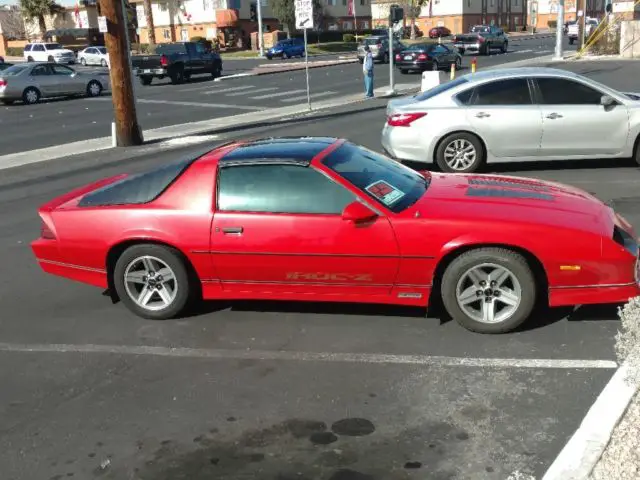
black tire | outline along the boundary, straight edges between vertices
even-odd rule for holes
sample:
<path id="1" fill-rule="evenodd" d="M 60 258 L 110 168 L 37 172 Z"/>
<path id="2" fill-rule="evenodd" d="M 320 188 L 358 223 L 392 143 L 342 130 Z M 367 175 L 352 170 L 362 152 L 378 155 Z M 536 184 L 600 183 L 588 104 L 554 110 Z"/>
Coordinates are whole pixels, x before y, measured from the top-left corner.
<path id="1" fill-rule="evenodd" d="M 508 43 L 509 42 L 505 41 L 502 46 L 501 48 L 501 52 L 504 53 L 506 53 L 508 50 Z"/>
<path id="2" fill-rule="evenodd" d="M 574 44 L 574 38 L 569 38 L 569 44 L 572 45 Z"/>
<path id="3" fill-rule="evenodd" d="M 148 244 L 140 244 L 127 248 L 118 259 L 115 265 L 113 276 L 114 285 L 119 298 L 130 311 L 143 318 L 155 320 L 166 320 L 180 315 L 187 307 L 193 298 L 192 282 L 184 261 L 179 253 L 174 249 L 160 245 Z M 125 286 L 124 277 L 127 267 L 137 259 L 146 256 L 150 256 L 159 259 L 171 268 L 175 276 L 177 287 L 177 292 L 172 302 L 163 309 L 155 310 L 150 310 L 140 306 L 132 299 Z"/>
<path id="4" fill-rule="evenodd" d="M 54 62 L 54 57 L 52 56 L 48 56 L 48 57 L 47 61 L 50 62 Z"/>
<path id="5" fill-rule="evenodd" d="M 633 152 L 635 162 L 640 166 L 640 135 L 636 141 L 634 149 L 634 154 Z"/>
<path id="6" fill-rule="evenodd" d="M 442 301 L 449 315 L 463 327 L 473 332 L 489 334 L 507 333 L 517 328 L 529 318 L 535 306 L 538 287 L 533 272 L 524 257 L 517 253 L 507 249 L 499 248 L 478 248 L 464 253 L 454 259 L 444 272 L 441 285 Z M 456 290 L 459 282 L 464 282 L 465 273 L 474 267 L 484 264 L 492 264 L 509 270 L 519 283 L 522 294 L 514 311 L 506 318 L 501 321 L 493 323 L 487 323 L 473 318 L 461 308 L 457 299 Z M 478 299 L 476 305 L 481 309 L 485 298 L 482 294 Z M 471 288 L 462 285 L 461 289 Z"/>
<path id="7" fill-rule="evenodd" d="M 455 64 L 456 66 L 456 70 L 460 70 L 462 67 L 462 60 L 459 56 L 458 58 L 457 56 Z"/>
<path id="8" fill-rule="evenodd" d="M 9 106 L 14 104 L 14 100 L 0 100 L 0 104 L 1 103 L 4 105 Z"/>
<path id="9" fill-rule="evenodd" d="M 143 86 L 147 86 L 151 84 L 152 82 L 153 77 L 147 76 L 140 76 L 139 78 L 141 83 Z"/>
<path id="10" fill-rule="evenodd" d="M 218 62 L 217 62 L 213 65 L 212 72 L 212 76 L 213 78 L 217 78 L 222 76 L 222 65 Z"/>
<path id="11" fill-rule="evenodd" d="M 483 166 L 485 159 L 485 150 L 481 141 L 473 134 L 465 132 L 458 132 L 446 136 L 438 145 L 436 152 L 436 164 L 443 172 L 458 173 L 471 173 L 477 171 Z M 475 149 L 475 161 L 465 168 L 456 169 L 448 165 L 445 156 L 445 152 L 448 146 L 455 140 L 462 140 L 471 144 Z"/>
<path id="12" fill-rule="evenodd" d="M 169 75 L 172 84 L 181 84 L 183 83 L 185 78 L 184 69 L 183 67 L 177 67 L 173 69 Z"/>
<path id="13" fill-rule="evenodd" d="M 89 97 L 96 97 L 100 96 L 103 90 L 103 88 L 99 81 L 93 80 L 88 83 L 86 90 L 86 95 Z"/>
<path id="14" fill-rule="evenodd" d="M 32 62 L 34 61 L 33 57 L 29 56 L 28 55 L 27 62 Z"/>
<path id="15" fill-rule="evenodd" d="M 82 66 L 86 66 L 86 60 L 83 56 L 83 58 L 81 58 L 80 62 Z"/>
<path id="16" fill-rule="evenodd" d="M 385 63 L 385 64 L 389 63 L 390 59 L 389 58 L 389 54 L 387 53 L 385 53 L 383 57 L 383 63 Z"/>
<path id="17" fill-rule="evenodd" d="M 24 90 L 23 94 L 22 99 L 25 104 L 30 105 L 35 104 L 39 102 L 41 97 L 39 90 L 34 87 L 29 87 Z"/>
<path id="18" fill-rule="evenodd" d="M 408 70 L 406 69 L 400 69 L 400 73 L 403 74 L 407 74 L 408 72 Z"/>

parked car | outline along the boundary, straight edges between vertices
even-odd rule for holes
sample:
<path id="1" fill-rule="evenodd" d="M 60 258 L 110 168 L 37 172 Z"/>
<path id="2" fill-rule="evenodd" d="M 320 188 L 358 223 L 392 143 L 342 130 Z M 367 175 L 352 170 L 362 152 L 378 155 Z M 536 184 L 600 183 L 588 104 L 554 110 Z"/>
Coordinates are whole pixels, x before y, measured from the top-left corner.
<path id="1" fill-rule="evenodd" d="M 305 137 L 239 141 L 136 175 L 116 175 L 57 197 L 40 207 L 41 234 L 30 246 L 43 271 L 98 287 L 141 317 L 158 320 L 178 317 L 196 300 L 247 299 L 372 303 L 427 307 L 441 298 L 448 314 L 467 329 L 484 333 L 500 333 L 514 330 L 529 319 L 536 304 L 557 306 L 623 302 L 640 294 L 640 265 L 635 231 L 624 218 L 586 192 L 554 182 L 495 175 L 465 175 L 418 173 L 389 158 L 342 139 Z"/>
<path id="2" fill-rule="evenodd" d="M 443 26 L 436 26 L 438 27 L 433 27 L 429 32 L 429 37 L 432 38 L 446 37 L 451 35 L 451 31 L 447 28 Z"/>
<path id="3" fill-rule="evenodd" d="M 382 63 L 388 63 L 390 58 L 389 43 L 389 37 L 388 36 L 370 36 L 364 39 L 364 41 L 357 47 L 357 55 L 360 63 L 363 63 L 365 54 L 364 46 L 368 45 L 372 54 L 374 61 L 378 61 Z M 394 37 L 393 49 L 395 53 L 406 48 L 406 45 L 400 41 L 397 37 Z"/>
<path id="4" fill-rule="evenodd" d="M 464 75 L 414 96 L 390 101 L 387 107 L 387 122 L 382 131 L 382 145 L 393 158 L 435 164 L 444 171 L 466 173 L 478 170 L 486 163 L 531 161 L 572 160 L 595 158 L 634 158 L 640 165 L 640 94 L 620 92 L 584 76 L 566 70 L 538 67 L 523 67 L 488 70 Z"/>
<path id="5" fill-rule="evenodd" d="M 453 37 L 452 42 L 459 52 L 464 55 L 467 51 L 472 53 L 476 53 L 482 55 L 486 55 L 490 54 L 491 50 L 497 48 L 504 53 L 508 51 L 508 37 L 501 28 L 490 25 L 476 25 L 471 28 L 469 33 L 465 34 L 458 34 Z"/>
<path id="6" fill-rule="evenodd" d="M 395 56 L 395 63 L 400 72 L 404 74 L 410 71 L 438 70 L 443 67 L 449 68 L 452 64 L 456 66 L 456 69 L 460 69 L 462 62 L 462 56 L 455 50 L 446 45 L 442 44 L 425 43 L 423 44 L 414 44 L 407 47 Z"/>
<path id="7" fill-rule="evenodd" d="M 157 45 L 155 55 L 138 55 L 132 56 L 132 65 L 135 73 L 143 85 L 150 85 L 154 78 L 162 79 L 166 77 L 170 77 L 172 84 L 178 84 L 188 80 L 195 74 L 209 74 L 214 78 L 222 76 L 223 63 L 219 54 L 210 48 L 203 42 L 178 42 Z"/>
<path id="8" fill-rule="evenodd" d="M 66 64 L 74 64 L 76 61 L 76 57 L 73 51 L 65 48 L 60 43 L 46 42 L 41 43 L 32 43 L 25 45 L 23 53 L 24 59 L 29 62 L 52 62 Z"/>
<path id="9" fill-rule="evenodd" d="M 110 67 L 110 59 L 106 47 L 102 46 L 89 46 L 78 52 L 78 61 L 83 65 L 99 65 L 103 67 Z"/>
<path id="10" fill-rule="evenodd" d="M 99 96 L 105 90 L 110 90 L 109 77 L 105 75 L 100 76 L 77 71 L 67 66 L 46 62 L 16 64 L 0 73 L 0 102 L 9 105 L 21 100 L 25 104 L 36 104 L 43 98 L 73 96 L 81 95 L 91 97 Z"/>
<path id="11" fill-rule="evenodd" d="M 274 46 L 270 48 L 265 52 L 265 56 L 270 60 L 277 57 L 284 58 L 300 57 L 305 58 L 305 45 L 303 39 L 297 38 L 293 38 L 291 39 L 286 39 L 278 41 Z"/>
<path id="12" fill-rule="evenodd" d="M 567 35 L 570 44 L 574 44 L 575 41 L 578 40 L 579 34 L 579 23 L 576 21 L 569 22 L 567 31 Z M 598 24 L 597 19 L 588 16 L 585 20 L 585 24 L 584 39 L 588 38 L 591 33 L 597 28 Z"/>

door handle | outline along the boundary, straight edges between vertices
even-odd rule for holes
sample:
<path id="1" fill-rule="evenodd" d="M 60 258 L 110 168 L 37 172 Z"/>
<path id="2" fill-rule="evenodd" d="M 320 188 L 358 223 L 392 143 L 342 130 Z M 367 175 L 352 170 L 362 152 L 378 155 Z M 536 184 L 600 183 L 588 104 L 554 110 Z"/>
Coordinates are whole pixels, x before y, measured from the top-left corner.
<path id="1" fill-rule="evenodd" d="M 479 112 L 481 113 L 477 113 L 476 116 L 478 118 L 483 118 L 490 117 L 490 114 L 483 112 Z"/>
<path id="2" fill-rule="evenodd" d="M 553 119 L 562 118 L 562 115 L 559 114 L 555 112 L 552 113 L 546 116 L 546 118 Z"/>
<path id="3" fill-rule="evenodd" d="M 243 227 L 226 227 L 228 228 L 223 228 L 222 230 L 224 234 L 239 234 L 243 233 Z"/>

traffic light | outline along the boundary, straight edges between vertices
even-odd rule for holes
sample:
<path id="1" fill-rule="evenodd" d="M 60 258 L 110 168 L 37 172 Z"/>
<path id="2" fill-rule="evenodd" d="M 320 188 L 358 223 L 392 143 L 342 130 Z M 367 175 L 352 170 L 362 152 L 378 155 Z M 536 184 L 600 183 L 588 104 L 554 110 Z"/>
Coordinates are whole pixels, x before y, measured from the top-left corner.
<path id="1" fill-rule="evenodd" d="M 257 10 L 256 3 L 251 3 L 250 6 L 250 21 L 257 21 Z"/>
<path id="2" fill-rule="evenodd" d="M 391 26 L 397 23 L 402 21 L 404 17 L 404 12 L 403 8 L 402 8 L 397 5 L 392 5 L 390 6 L 390 10 L 389 21 Z"/>

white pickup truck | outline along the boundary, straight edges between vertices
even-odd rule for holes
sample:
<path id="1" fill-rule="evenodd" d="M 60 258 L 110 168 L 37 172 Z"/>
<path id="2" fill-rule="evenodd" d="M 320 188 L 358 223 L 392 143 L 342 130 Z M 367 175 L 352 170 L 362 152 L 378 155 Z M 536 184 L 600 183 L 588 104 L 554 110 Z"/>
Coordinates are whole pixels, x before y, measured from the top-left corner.
<path id="1" fill-rule="evenodd" d="M 569 43 L 572 44 L 578 39 L 579 31 L 579 25 L 578 21 L 569 22 L 567 35 L 569 40 Z M 588 17 L 585 20 L 585 32 L 584 39 L 588 38 L 590 34 L 594 31 L 598 24 L 598 20 L 596 18 Z"/>

